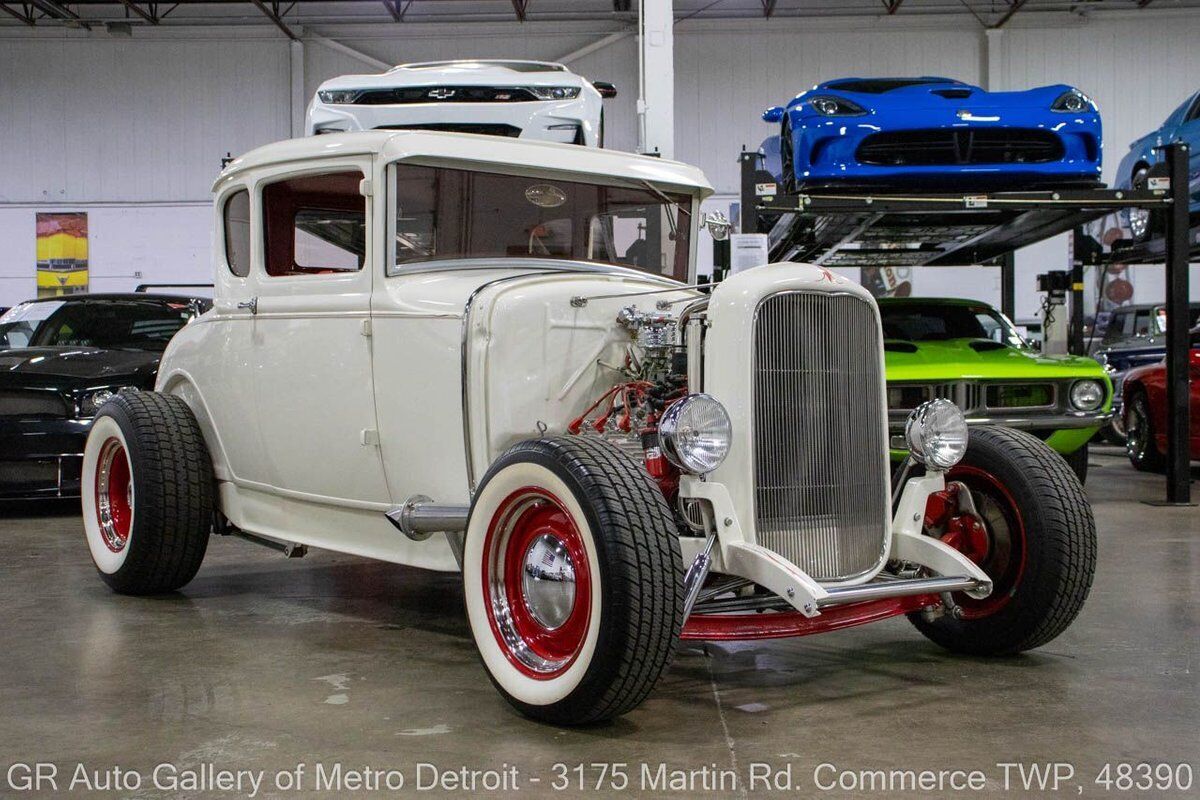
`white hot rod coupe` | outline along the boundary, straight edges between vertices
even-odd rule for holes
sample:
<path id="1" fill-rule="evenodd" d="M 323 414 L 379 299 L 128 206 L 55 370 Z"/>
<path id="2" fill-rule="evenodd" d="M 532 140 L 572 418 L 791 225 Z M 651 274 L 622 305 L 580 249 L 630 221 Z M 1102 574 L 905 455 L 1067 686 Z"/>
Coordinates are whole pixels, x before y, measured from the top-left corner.
<path id="1" fill-rule="evenodd" d="M 296 554 L 311 546 L 437 570 L 462 570 L 466 612 L 484 668 L 502 695 L 522 713 L 559 724 L 583 724 L 628 712 L 652 691 L 680 639 L 728 640 L 801 636 L 906 614 L 920 632 L 951 651 L 996 656 L 1038 647 L 1060 634 L 1078 614 L 1091 585 L 1096 551 L 1094 520 L 1079 483 L 1062 458 L 1028 434 L 1000 428 L 968 428 L 953 403 L 934 399 L 914 411 L 906 429 L 909 458 L 891 477 L 880 314 L 867 291 L 821 268 L 787 263 L 741 272 L 714 287 L 695 284 L 696 241 L 701 224 L 720 234 L 722 220 L 701 215 L 699 203 L 711 190 L 699 170 L 669 160 L 561 145 L 451 133 L 374 131 L 272 143 L 228 164 L 215 184 L 215 307 L 175 335 L 163 357 L 155 391 L 121 391 L 100 408 L 85 449 L 83 510 L 87 542 L 102 579 L 122 594 L 157 594 L 181 588 L 197 573 L 210 535 L 234 534 Z"/>

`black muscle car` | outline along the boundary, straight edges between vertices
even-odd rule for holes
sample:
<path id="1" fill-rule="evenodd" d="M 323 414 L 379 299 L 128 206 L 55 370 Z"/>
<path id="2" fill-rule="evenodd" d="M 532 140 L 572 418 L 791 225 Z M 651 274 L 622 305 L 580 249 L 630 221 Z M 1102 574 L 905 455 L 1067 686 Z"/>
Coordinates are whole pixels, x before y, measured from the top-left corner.
<path id="1" fill-rule="evenodd" d="M 137 293 L 77 295 L 31 301 L 17 305 L 0 317 L 0 499 L 79 496 L 83 447 L 97 407 L 112 394 L 123 389 L 153 389 L 161 354 L 174 333 L 211 306 L 208 298 Z"/>

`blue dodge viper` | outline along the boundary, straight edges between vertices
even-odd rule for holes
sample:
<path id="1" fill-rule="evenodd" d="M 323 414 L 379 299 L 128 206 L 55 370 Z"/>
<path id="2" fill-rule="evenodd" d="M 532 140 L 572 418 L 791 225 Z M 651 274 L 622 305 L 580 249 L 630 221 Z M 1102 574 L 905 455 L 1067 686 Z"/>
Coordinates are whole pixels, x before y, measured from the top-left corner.
<path id="1" fill-rule="evenodd" d="M 1101 167 L 1101 120 L 1095 104 L 1078 89 L 1061 84 L 1014 92 L 991 92 L 951 79 L 921 76 L 917 78 L 847 78 L 825 82 L 791 100 L 786 107 L 772 107 L 763 114 L 764 121 L 780 125 L 779 137 L 763 144 L 769 167 L 776 167 L 785 191 L 870 188 L 913 189 L 1027 189 L 1093 185 L 1099 180 Z"/>
<path id="2" fill-rule="evenodd" d="M 1129 151 L 1117 167 L 1115 188 L 1145 188 L 1148 176 L 1152 168 L 1165 158 L 1162 147 L 1171 143 L 1180 142 L 1189 145 L 1189 207 L 1192 214 L 1200 213 L 1200 92 L 1195 92 L 1170 114 L 1162 125 L 1131 143 Z M 1146 209 L 1129 209 L 1126 213 L 1131 235 L 1136 242 L 1150 238 L 1154 231 L 1154 214 Z"/>

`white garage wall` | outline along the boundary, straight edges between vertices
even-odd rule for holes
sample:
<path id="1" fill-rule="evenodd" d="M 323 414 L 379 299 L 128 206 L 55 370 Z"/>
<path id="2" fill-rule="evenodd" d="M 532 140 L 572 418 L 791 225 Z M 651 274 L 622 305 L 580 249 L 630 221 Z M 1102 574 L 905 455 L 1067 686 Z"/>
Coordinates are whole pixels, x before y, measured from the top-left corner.
<path id="1" fill-rule="evenodd" d="M 32 213 L 36 210 L 88 210 L 93 240 L 112 243 L 92 250 L 95 275 L 130 275 L 150 259 L 159 259 L 153 272 L 183 283 L 206 279 L 209 218 L 203 205 L 222 156 L 290 135 L 290 44 L 272 27 L 138 30 L 131 39 L 69 30 L 0 29 L 0 237 L 0 306 L 28 296 L 33 268 Z M 762 109 L 824 79 L 855 74 L 942 74 L 1007 89 L 1058 81 L 1076 83 L 1096 98 L 1104 111 L 1108 178 L 1131 139 L 1158 124 L 1196 84 L 1200 71 L 1200 14 L 1133 13 L 1084 18 L 1017 14 L 993 45 L 990 77 L 987 38 L 971 17 L 861 20 L 683 21 L 676 26 L 676 155 L 703 167 L 719 192 L 734 194 L 738 185 L 736 155 L 743 145 L 754 149 L 771 129 L 757 118 Z M 384 25 L 325 27 L 313 30 L 390 63 L 471 56 L 557 58 L 618 29 L 598 23 L 512 24 L 480 26 Z M 636 42 L 630 36 L 572 63 L 577 72 L 617 83 L 622 93 L 606 107 L 609 144 L 628 149 L 635 145 Z M 327 76 L 373 70 L 352 58 L 309 41 L 303 57 L 306 96 Z M 1061 243 L 1019 256 L 1019 293 L 1031 288 L 1033 273 L 1065 266 L 1066 248 Z M 106 289 L 137 283 L 113 277 Z M 960 285 L 947 274 L 946 291 Z M 1152 21 L 1151 35 L 1135 35 Z"/>

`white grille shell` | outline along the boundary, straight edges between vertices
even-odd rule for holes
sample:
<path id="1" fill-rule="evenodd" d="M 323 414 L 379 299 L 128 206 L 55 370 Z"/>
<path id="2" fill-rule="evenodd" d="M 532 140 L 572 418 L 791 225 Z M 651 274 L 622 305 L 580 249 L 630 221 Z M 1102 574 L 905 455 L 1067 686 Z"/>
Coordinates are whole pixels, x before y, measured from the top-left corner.
<path id="1" fill-rule="evenodd" d="M 733 276 L 714 290 L 707 314 L 709 326 L 705 339 L 704 389 L 726 405 L 734 429 L 729 457 L 708 479 L 726 485 L 745 537 L 790 559 L 824 585 L 850 585 L 871 580 L 885 564 L 891 538 L 887 425 L 882 337 L 877 307 L 869 293 L 859 285 L 819 267 L 789 263 L 759 267 Z M 810 464 L 828 464 L 830 476 L 840 483 L 860 482 L 859 488 L 839 487 L 825 513 L 844 514 L 853 524 L 843 529 L 831 519 L 822 525 L 820 503 L 808 507 L 815 517 L 807 522 L 807 537 L 769 523 L 759 530 L 757 502 L 755 407 L 756 361 L 754 356 L 756 316 L 764 302 L 774 295 L 795 293 L 812 297 L 816 305 L 847 303 L 863 312 L 852 323 L 857 340 L 852 347 L 839 342 L 838 336 L 824 330 L 829 347 L 827 369 L 850 364 L 851 360 L 873 359 L 875 388 L 850 420 L 829 414 L 824 430 L 789 431 L 782 425 L 772 435 L 787 436 L 788 441 L 777 444 L 785 458 L 811 456 Z M 841 461 L 847 436 L 855 451 L 851 464 Z M 851 507 L 855 492 L 862 494 L 860 508 Z M 858 481 L 845 476 L 854 471 L 864 473 Z M 814 487 L 808 496 L 815 497 L 821 490 Z"/>

